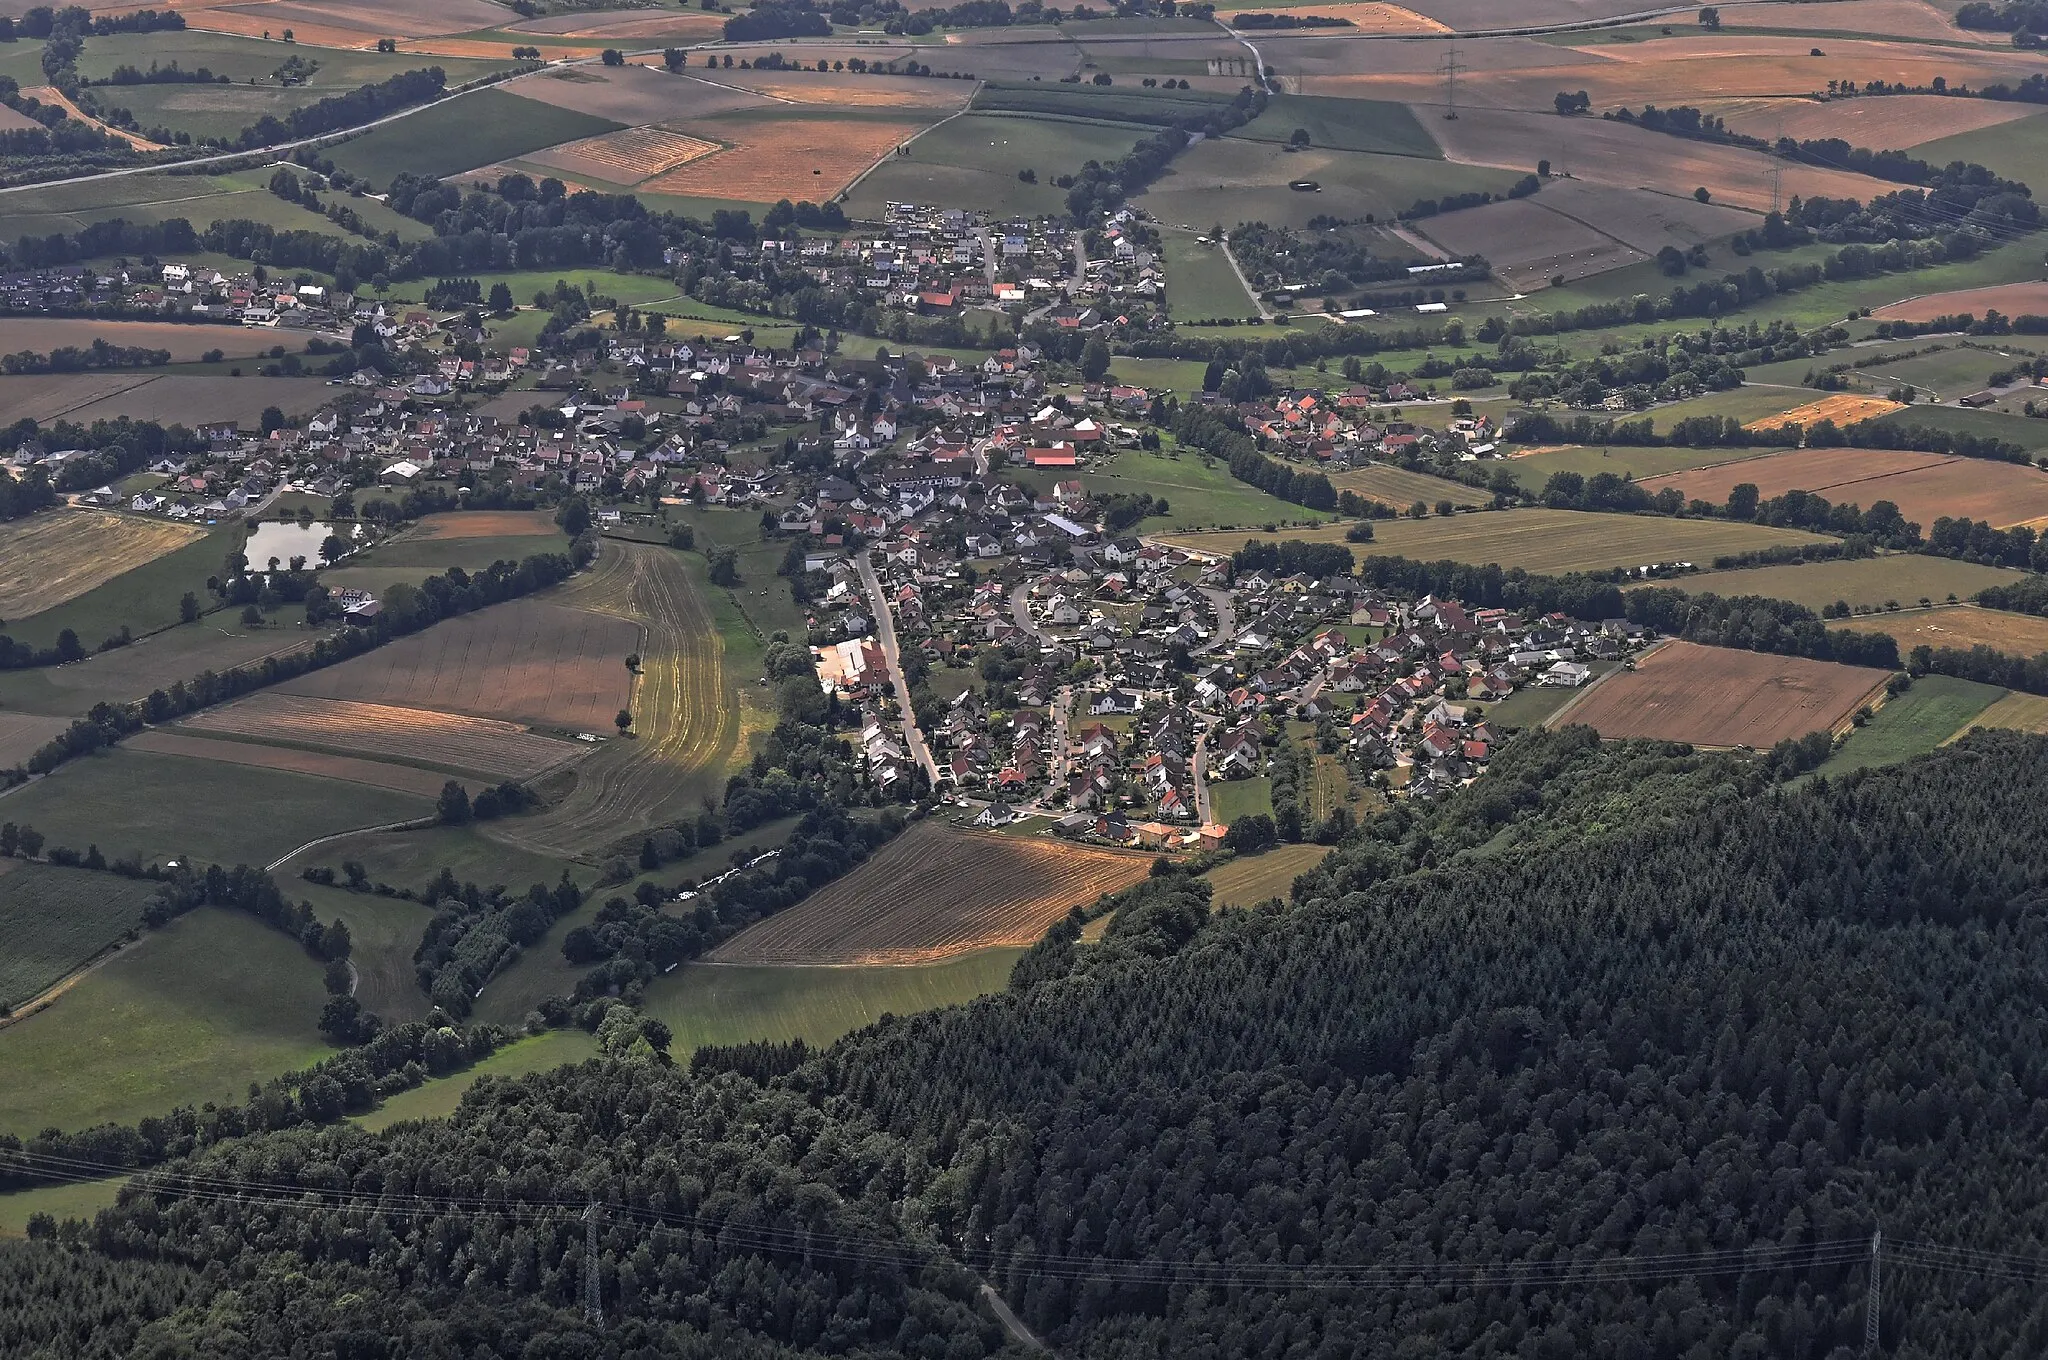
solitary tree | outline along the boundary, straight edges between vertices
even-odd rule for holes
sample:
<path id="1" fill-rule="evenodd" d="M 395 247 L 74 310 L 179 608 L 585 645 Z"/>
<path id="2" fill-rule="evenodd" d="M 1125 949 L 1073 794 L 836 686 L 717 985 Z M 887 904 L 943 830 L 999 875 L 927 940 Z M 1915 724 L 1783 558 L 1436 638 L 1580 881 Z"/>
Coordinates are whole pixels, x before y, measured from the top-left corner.
<path id="1" fill-rule="evenodd" d="M 1307 146 L 1311 144 L 1311 137 L 1306 128 L 1295 128 L 1289 138 L 1289 145 L 1298 146 Z"/>
<path id="2" fill-rule="evenodd" d="M 625 662 L 628 671 L 637 673 L 640 667 L 641 661 L 641 656 L 637 652 L 626 655 Z"/>
<path id="3" fill-rule="evenodd" d="M 622 67 L 625 63 L 624 53 L 618 49 L 604 49 L 601 58 L 603 65 L 610 67 Z"/>
<path id="4" fill-rule="evenodd" d="M 615 724 L 621 736 L 625 735 L 633 723 L 633 716 L 629 709 L 622 708 L 615 716 Z"/>
<path id="5" fill-rule="evenodd" d="M 198 598 L 194 592 L 186 592 L 182 597 L 179 606 L 181 623 L 194 623 L 200 616 L 200 608 Z"/>
<path id="6" fill-rule="evenodd" d="M 1697 201 L 1703 204 L 1710 202 L 1711 195 L 1709 190 L 1704 185 L 1696 188 L 1693 195 Z"/>
<path id="7" fill-rule="evenodd" d="M 440 821 L 445 824 L 458 825 L 468 822 L 472 814 L 471 804 L 464 786 L 458 781 L 450 780 L 445 783 L 437 802 L 437 811 Z"/>
<path id="8" fill-rule="evenodd" d="M 1699 13 L 1698 20 L 1701 27 L 1708 30 L 1718 30 L 1721 25 L 1721 18 L 1718 8 L 1712 6 L 1702 7 Z"/>

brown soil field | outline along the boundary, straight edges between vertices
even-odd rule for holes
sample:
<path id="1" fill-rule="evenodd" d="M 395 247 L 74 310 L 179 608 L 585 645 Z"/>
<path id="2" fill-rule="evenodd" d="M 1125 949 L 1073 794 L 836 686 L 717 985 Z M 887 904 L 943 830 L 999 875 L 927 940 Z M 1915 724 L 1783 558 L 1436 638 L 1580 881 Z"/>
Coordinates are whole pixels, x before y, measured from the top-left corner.
<path id="1" fill-rule="evenodd" d="M 289 349 L 302 349 L 306 333 L 224 325 L 20 316 L 0 318 L 0 352 L 11 353 L 26 350 L 44 353 L 63 346 L 89 347 L 94 339 L 105 339 L 109 344 L 168 350 L 174 362 L 195 361 L 211 349 L 221 349 L 227 358 L 245 358 L 266 352 L 281 343 Z"/>
<path id="2" fill-rule="evenodd" d="M 289 0 L 267 0 L 261 3 L 239 4 L 208 12 L 209 18 L 227 11 L 253 17 L 275 34 L 290 26 L 299 42 L 306 42 L 308 29 L 328 29 L 375 36 L 420 37 L 462 33 L 495 27 L 508 17 L 507 9 L 483 0 L 436 0 L 430 5 L 415 0 L 321 0 L 317 5 Z"/>
<path id="3" fill-rule="evenodd" d="M 953 109 L 963 107 L 975 87 L 970 83 L 907 77 L 873 76 L 807 75 L 770 71 L 747 71 L 733 82 L 789 102 L 857 107 L 908 107 Z M 721 80 L 736 74 L 720 72 Z"/>
<path id="4" fill-rule="evenodd" d="M 1837 731 L 1888 680 L 1889 672 L 1673 640 L 1644 655 L 1635 671 L 1612 673 L 1552 721 L 1591 726 L 1606 738 L 1650 738 L 1724 747 L 1747 746 L 1761 750 L 1816 730 Z"/>
<path id="5" fill-rule="evenodd" d="M 498 25 L 503 31 L 563 38 L 648 41 L 672 38 L 706 41 L 720 37 L 727 15 L 700 11 L 628 9 L 609 11 L 585 11 Z"/>
<path id="6" fill-rule="evenodd" d="M 0 106 L 0 131 L 30 130 L 41 126 L 32 119 L 10 107 Z"/>
<path id="7" fill-rule="evenodd" d="M 928 820 L 911 827 L 859 867 L 790 908 L 741 932 L 707 956 L 712 962 L 758 964 L 908 965 L 928 963 L 989 947 L 1030 945 L 1070 909 L 1143 880 L 1149 872 L 1154 856 L 1081 847 L 1050 840 L 965 831 Z"/>
<path id="8" fill-rule="evenodd" d="M 124 745 L 134 750 L 206 759 L 231 764 L 289 772 L 368 785 L 432 798 L 438 795 L 447 780 L 447 775 L 417 768 L 338 755 L 266 746 L 249 742 L 210 739 L 151 729 L 126 739 Z"/>
<path id="9" fill-rule="evenodd" d="M 1869 506 L 1879 500 L 1891 500 L 1907 518 L 1926 528 L 1942 516 L 1983 520 L 2002 528 L 2048 515 L 2048 473 L 2018 464 L 1905 451 L 1844 448 L 1799 450 L 1642 480 L 1641 485 L 1652 493 L 1666 486 L 1677 486 L 1686 496 L 1721 503 L 1736 484 L 1752 483 L 1766 499 L 1796 488 L 1822 495 L 1832 502 Z"/>
<path id="10" fill-rule="evenodd" d="M 292 378 L 173 376 L 128 370 L 70 375 L 0 375 L 0 425 L 28 417 L 44 423 L 62 417 L 83 425 L 124 416 L 195 426 L 204 421 L 232 420 L 255 424 L 264 408 L 275 404 L 288 415 L 311 413 L 329 400 L 333 391 L 322 378 Z"/>
<path id="11" fill-rule="evenodd" d="M 1857 630 L 1887 633 L 1897 640 L 1902 656 L 1916 646 L 1966 648 L 1981 645 L 2029 657 L 2048 650 L 2048 618 L 1970 606 L 1949 606 L 1908 613 L 1857 616 L 1849 622 Z"/>
<path id="12" fill-rule="evenodd" d="M 1880 319 L 1926 321 L 1942 316 L 1965 312 L 1980 315 L 1994 309 L 2008 316 L 2048 314 L 2048 281 L 2032 281 L 1926 295 L 1879 308 L 1872 315 Z"/>
<path id="13" fill-rule="evenodd" d="M 783 198 L 824 202 L 841 191 L 871 165 L 927 126 L 929 120 L 857 120 L 769 118 L 750 119 L 728 118 L 714 125 L 721 136 L 734 143 L 727 149 L 647 181 L 639 187 L 643 192 L 713 197 L 771 204 Z"/>
<path id="14" fill-rule="evenodd" d="M 1411 7 L 1459 31 L 1483 31 L 1501 28 L 1597 21 L 1638 12 L 1642 7 L 1633 0 L 1517 0 L 1511 7 L 1500 0 L 1410 0 Z"/>
<path id="15" fill-rule="evenodd" d="M 1780 427 L 1789 424 L 1807 425 L 1823 420 L 1830 420 L 1841 426 L 1863 420 L 1875 418 L 1903 408 L 1903 403 L 1884 398 L 1858 394 L 1838 393 L 1747 424 L 1743 428 L 1752 430 Z"/>
<path id="16" fill-rule="evenodd" d="M 190 543 L 204 531 L 171 522 L 94 511 L 57 509 L 0 525 L 0 619 L 21 619 L 50 609 L 122 574 Z"/>
<path id="17" fill-rule="evenodd" d="M 767 102 L 764 96 L 636 65 L 615 68 L 581 67 L 545 72 L 507 83 L 502 88 L 519 96 L 632 126 L 666 123 L 759 106 Z"/>
<path id="18" fill-rule="evenodd" d="M 340 752 L 420 761 L 485 774 L 498 779 L 528 779 L 589 753 L 590 746 L 541 736 L 511 723 L 424 710 L 266 692 L 194 715 L 178 725 L 179 730 L 326 748 Z"/>
<path id="19" fill-rule="evenodd" d="M 607 734 L 613 731 L 613 715 L 626 704 L 630 680 L 623 658 L 639 648 L 640 630 L 633 624 L 591 612 L 524 600 L 504 604 L 438 624 L 430 629 L 279 687 L 289 693 L 503 719 Z"/>
<path id="20" fill-rule="evenodd" d="M 1839 137 L 1857 146 L 1901 149 L 2029 116 L 2038 106 L 2007 102 L 1933 95 L 1901 95 L 1870 98 L 1831 99 L 1802 97 L 1781 99 L 1757 98 L 1703 101 L 1707 111 L 1718 114 L 1734 132 L 1773 139 L 1783 135 L 1800 140 Z"/>
<path id="21" fill-rule="evenodd" d="M 591 177 L 612 183 L 629 186 L 720 150 L 719 144 L 659 128 L 644 126 L 564 144 L 529 154 L 525 159 L 563 171 L 570 175 Z"/>
<path id="22" fill-rule="evenodd" d="M 1780 172 L 1782 195 L 1867 198 L 1890 190 L 1876 180 L 1846 172 L 1787 164 L 1746 148 L 1705 144 L 1677 138 L 1629 124 L 1595 118 L 1563 119 L 1550 112 L 1536 114 L 1500 108 L 1462 108 L 1458 120 L 1445 120 L 1440 103 L 1424 103 L 1415 110 L 1452 161 L 1527 172 L 1542 158 L 1574 180 L 1549 184 L 1529 202 L 1540 203 L 1575 183 L 1654 189 L 1683 198 L 1681 204 L 1663 204 L 1666 211 L 1681 212 L 1703 207 L 1689 198 L 1695 188 L 1708 187 L 1716 202 L 1695 222 L 1695 229 L 1712 228 L 1697 239 L 1741 229 L 1755 220 L 1717 205 L 1767 210 L 1772 202 L 1772 170 Z M 1628 231 L 1617 231 L 1609 215 L 1573 215 L 1640 248 Z"/>
<path id="23" fill-rule="evenodd" d="M 0 711 L 0 770 L 20 766 L 40 748 L 69 727 L 71 719 L 5 711 Z"/>
<path id="24" fill-rule="evenodd" d="M 1901 38 L 1922 38 L 1995 45 L 2010 43 L 2007 34 L 1963 29 L 1954 22 L 1952 5 L 1945 9 L 1921 0 L 1861 0 L 1818 3 L 1807 0 L 1797 3 L 1766 3 L 1731 6 L 1723 12 L 1723 29 L 1770 28 L 1883 35 Z"/>
<path id="25" fill-rule="evenodd" d="M 528 535 L 547 536 L 560 532 L 551 514 L 545 511 L 459 511 L 429 516 L 417 522 L 417 537 L 444 540 Z"/>
<path id="26" fill-rule="evenodd" d="M 284 26 L 293 28 L 296 42 L 301 46 L 368 50 L 374 46 L 377 35 L 362 30 L 319 23 L 289 22 L 271 12 L 267 4 L 244 8 L 210 6 L 185 9 L 189 29 L 255 38 L 278 34 Z"/>

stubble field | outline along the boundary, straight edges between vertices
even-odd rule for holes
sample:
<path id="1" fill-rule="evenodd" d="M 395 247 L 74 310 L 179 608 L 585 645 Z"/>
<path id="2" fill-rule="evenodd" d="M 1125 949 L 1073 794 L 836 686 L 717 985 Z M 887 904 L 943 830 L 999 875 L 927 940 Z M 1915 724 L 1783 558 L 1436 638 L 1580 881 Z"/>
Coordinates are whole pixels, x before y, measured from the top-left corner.
<path id="1" fill-rule="evenodd" d="M 1903 404 L 1886 398 L 1848 393 L 1836 393 L 1812 402 L 1748 422 L 1744 428 L 1754 430 L 1775 428 L 1790 424 L 1809 425 L 1825 419 L 1841 426 L 1884 415 L 1903 408 Z"/>
<path id="2" fill-rule="evenodd" d="M 0 317 L 0 352 L 12 353 L 28 349 L 43 354 L 60 347 L 88 348 L 98 338 L 112 345 L 169 351 L 173 363 L 199 360 L 207 352 L 218 348 L 226 358 L 245 358 L 266 352 L 280 344 L 291 350 L 301 349 L 308 334 L 230 325 L 40 317 Z"/>
<path id="3" fill-rule="evenodd" d="M 1652 738 L 1721 747 L 1746 746 L 1761 750 L 1812 731 L 1837 731 L 1885 685 L 1889 672 L 1673 640 L 1642 657 L 1634 671 L 1611 674 L 1563 715 L 1566 722 L 1591 726 L 1606 738 Z"/>
<path id="4" fill-rule="evenodd" d="M 624 657 L 639 649 L 640 630 L 632 623 L 583 610 L 522 599 L 463 616 L 281 686 L 286 693 L 610 733 L 614 715 L 625 703 L 630 681 Z"/>
<path id="5" fill-rule="evenodd" d="M 1721 504 L 1736 484 L 1753 484 L 1765 499 L 1796 489 L 1820 494 L 1831 501 L 1868 507 L 1878 500 L 1891 500 L 1908 519 L 1927 528 L 1940 516 L 1982 519 L 2002 528 L 2048 515 L 2048 473 L 2020 464 L 1906 451 L 1845 448 L 1805 449 L 1643 480 L 1642 487 L 1653 493 L 1669 485 L 1687 496 Z"/>
<path id="6" fill-rule="evenodd" d="M 1081 847 L 1054 841 L 969 832 L 927 820 L 904 832 L 858 868 L 790 908 L 743 931 L 708 956 L 713 963 L 922 965 L 989 947 L 1028 945 L 1072 908 L 1145 879 L 1154 856 Z"/>
<path id="7" fill-rule="evenodd" d="M 2048 650 L 2048 618 L 1970 606 L 1953 606 L 1909 613 L 1868 616 L 1851 621 L 1854 629 L 1887 633 L 1897 640 L 1902 656 L 1916 646 L 1967 649 L 1980 645 L 2023 656 L 2032 656 Z"/>
<path id="8" fill-rule="evenodd" d="M 0 620 L 21 619 L 53 608 L 200 538 L 202 531 L 172 522 L 93 511 L 57 509 L 0 525 Z"/>
<path id="9" fill-rule="evenodd" d="M 173 731 L 152 730 L 131 736 L 126 743 L 133 750 L 213 761 L 231 765 L 301 774 L 323 780 L 335 780 L 432 798 L 437 797 L 447 781 L 442 773 L 404 765 L 368 760 L 345 755 L 270 746 L 248 741 L 220 740 Z"/>
<path id="10" fill-rule="evenodd" d="M 404 707 L 265 692 L 193 715 L 179 726 L 191 731 L 426 763 L 462 771 L 475 771 L 501 779 L 527 780 L 588 753 L 588 746 L 541 736 L 512 723 Z"/>
<path id="11" fill-rule="evenodd" d="M 0 711 L 0 769 L 12 768 L 24 764 L 30 756 L 69 727 L 69 719 L 35 714 Z"/>
<path id="12" fill-rule="evenodd" d="M 692 197 L 712 197 L 771 204 L 783 198 L 823 202 L 837 195 L 865 170 L 927 127 L 930 118 L 792 117 L 731 115 L 699 125 L 698 129 L 727 143 L 725 148 L 654 177 L 640 186 L 645 192 Z"/>
<path id="13" fill-rule="evenodd" d="M 526 160 L 562 171 L 566 175 L 590 177 L 620 185 L 634 185 L 721 150 L 717 143 L 654 127 L 631 129 L 573 142 L 529 154 Z"/>

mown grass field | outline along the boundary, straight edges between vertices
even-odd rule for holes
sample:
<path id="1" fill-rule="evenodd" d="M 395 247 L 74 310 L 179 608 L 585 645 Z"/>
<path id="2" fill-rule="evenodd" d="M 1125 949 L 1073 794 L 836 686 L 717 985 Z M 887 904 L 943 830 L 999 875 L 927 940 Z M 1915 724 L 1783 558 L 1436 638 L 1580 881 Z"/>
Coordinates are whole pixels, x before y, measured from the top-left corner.
<path id="1" fill-rule="evenodd" d="M 2031 116 L 1922 144 L 1913 153 L 1931 164 L 1943 165 L 1958 160 L 1984 165 L 2002 175 L 2028 183 L 2037 196 L 2048 192 L 2048 113 L 2038 113 Z M 1934 291 L 1920 288 L 1916 292 Z"/>
<path id="2" fill-rule="evenodd" d="M 2037 455 L 2048 448 L 2048 421 L 1991 410 L 1978 410 L 1949 406 L 1916 406 L 1879 418 L 1888 426 L 1919 426 L 1953 433 L 1995 438 L 2017 444 Z"/>
<path id="3" fill-rule="evenodd" d="M 403 1121 L 443 1117 L 455 1111 L 463 1095 L 482 1078 L 511 1079 L 579 1062 L 598 1053 L 595 1037 L 580 1029 L 561 1029 L 522 1039 L 494 1053 L 467 1070 L 437 1079 L 392 1097 L 375 1110 L 355 1118 L 355 1124 L 374 1132 Z M 6 1201 L 0 1198 L 0 1215 L 5 1213 Z M 0 1228 L 4 1228 L 5 1219 L 0 1217 Z"/>
<path id="4" fill-rule="evenodd" d="M 136 642 L 66 666 L 0 671 L 0 706 L 51 715 L 81 716 L 99 702 L 119 702 L 143 698 L 152 690 L 194 677 L 207 669 L 223 670 L 308 642 L 318 634 L 282 620 L 253 630 L 240 624 L 238 611 L 210 613 L 192 625 L 181 625 L 144 637 Z"/>
<path id="5" fill-rule="evenodd" d="M 7 622 L 6 631 L 19 642 L 38 647 L 53 646 L 63 629 L 74 630 L 88 651 L 126 626 L 137 636 L 179 623 L 179 603 L 185 593 L 194 593 L 205 608 L 213 602 L 205 584 L 208 578 L 223 575 L 227 555 L 240 552 L 245 532 L 238 526 L 230 526 L 197 538 L 171 552 L 144 563 L 53 608 Z"/>
<path id="6" fill-rule="evenodd" d="M 90 973 L 52 1007 L 0 1030 L 0 1132 L 27 1136 L 51 1126 L 72 1130 L 107 1121 L 128 1122 L 184 1104 L 242 1100 L 250 1082 L 307 1065 L 334 1051 L 315 1028 L 325 996 L 320 967 L 295 941 L 246 915 L 207 906 L 179 918 Z"/>
<path id="7" fill-rule="evenodd" d="M 38 995 L 129 932 L 141 928 L 143 907 L 156 891 L 153 884 L 104 873 L 8 860 L 0 867 L 0 993 L 0 1004 L 16 1007 Z"/>
<path id="8" fill-rule="evenodd" d="M 328 154 L 335 163 L 383 187 L 400 172 L 442 177 L 565 142 L 621 129 L 621 124 L 488 88 L 450 99 L 333 148 Z"/>
<path id="9" fill-rule="evenodd" d="M 1241 817 L 1260 814 L 1273 816 L 1270 778 L 1258 777 L 1213 783 L 1210 788 L 1211 813 L 1214 821 L 1226 825 Z"/>
<path id="10" fill-rule="evenodd" d="M 1816 535 L 1725 521 L 1525 509 L 1416 520 L 1374 521 L 1375 541 L 1352 545 L 1355 556 L 1394 555 L 1424 560 L 1449 560 L 1516 567 L 1541 575 L 1674 560 L 1711 561 L 1713 556 L 1823 540 Z M 1176 535 L 1174 541 L 1209 552 L 1228 553 L 1242 547 L 1246 534 L 1228 533 Z M 1346 524 L 1334 524 L 1290 533 L 1287 537 L 1314 542 L 1345 542 Z"/>
<path id="11" fill-rule="evenodd" d="M 1849 561 L 1830 561 L 1702 573 L 1683 577 L 1675 583 L 1687 592 L 1710 592 L 1722 595 L 1754 595 L 1789 600 L 1816 610 L 1838 601 L 1854 606 L 1882 607 L 1893 603 L 1910 607 L 1923 598 L 1938 604 L 1950 599 L 1966 600 L 1989 586 L 2011 584 L 2025 575 L 2018 571 L 1917 554 L 1900 554 Z M 1849 627 L 1867 627 L 1863 620 L 1850 619 Z"/>
<path id="12" fill-rule="evenodd" d="M 2010 692 L 1975 716 L 1970 725 L 2038 733 L 2048 732 L 2048 696 Z"/>
<path id="13" fill-rule="evenodd" d="M 1497 703 L 1477 705 L 1478 709 L 1484 718 L 1497 729 L 1523 729 L 1547 723 L 1571 700 L 1587 691 L 1582 688 L 1577 690 L 1559 687 L 1542 687 L 1531 684 Z M 1596 678 L 1611 673 L 1617 664 L 1612 662 L 1595 662 L 1590 664 Z"/>
<path id="14" fill-rule="evenodd" d="M 1408 105 L 1392 102 L 1322 96 L 1281 94 L 1271 97 L 1263 114 L 1229 135 L 1268 143 L 1286 143 L 1297 129 L 1309 132 L 1311 146 L 1441 160 L 1444 153 Z"/>
<path id="15" fill-rule="evenodd" d="M 2003 688 L 1944 676 L 1928 675 L 1918 678 L 1910 689 L 1884 703 L 1864 726 L 1857 728 L 1817 772 L 1826 777 L 1872 766 L 1894 764 L 1932 750 L 1965 729 L 2008 693 Z"/>
<path id="16" fill-rule="evenodd" d="M 350 860 L 362 863 L 370 880 L 400 887 L 423 888 L 445 866 L 461 881 L 474 881 L 485 887 L 497 884 L 519 893 L 535 882 L 553 885 L 566 869 L 576 882 L 587 884 L 594 874 L 587 867 L 527 851 L 486 838 L 475 823 L 463 826 L 435 826 L 412 831 L 375 833 L 345 837 L 293 857 L 276 871 L 280 878 L 297 881 L 301 869 L 310 866 L 337 867 Z"/>
<path id="17" fill-rule="evenodd" d="M 1133 449 L 1123 451 L 1083 472 L 1080 479 L 1090 494 L 1147 494 L 1167 500 L 1169 514 L 1145 519 L 1140 528 L 1146 533 L 1225 525 L 1249 526 L 1326 521 L 1333 516 L 1284 501 L 1234 479 L 1223 465 L 1190 450 L 1176 454 Z M 1048 485 L 1059 477 L 1041 474 Z"/>
<path id="18" fill-rule="evenodd" d="M 1310 844 L 1281 845 L 1256 856 L 1241 856 L 1211 870 L 1204 876 L 1213 888 L 1212 904 L 1217 907 L 1249 907 L 1272 898 L 1287 899 L 1294 878 L 1312 868 L 1331 852 L 1332 847 Z"/>
<path id="19" fill-rule="evenodd" d="M 1064 213 L 1066 191 L 1053 186 L 1052 180 L 1091 159 L 1110 165 L 1154 130 L 1132 124 L 1018 114 L 977 112 L 958 117 L 916 138 L 907 157 L 890 157 L 852 189 L 845 206 L 850 218 L 879 221 L 889 200 L 971 205 L 1002 216 Z M 1033 169 L 1037 183 L 1025 184 L 1017 176 L 1021 170 Z"/>
<path id="20" fill-rule="evenodd" d="M 1220 221 L 1226 228 L 1248 220 L 1303 229 L 1312 217 L 1391 218 L 1409 209 L 1420 200 L 1486 190 L 1502 196 L 1520 176 L 1513 172 L 1461 165 L 1409 155 L 1388 155 L 1314 147 L 1295 154 L 1278 153 L 1271 143 L 1234 138 L 1206 140 L 1190 148 L 1136 201 L 1161 221 L 1206 230 Z M 1295 192 L 1287 186 L 1294 180 L 1313 180 L 1321 186 L 1317 192 Z"/>
<path id="21" fill-rule="evenodd" d="M 265 865 L 310 839 L 342 831 L 431 815 L 431 800 L 363 785 L 172 755 L 118 749 L 69 762 L 49 777 L 9 798 L 7 819 L 32 824 L 54 845 L 81 849 L 95 842 L 107 856 L 138 853 L 145 863 L 187 858 L 205 863 Z"/>
<path id="22" fill-rule="evenodd" d="M 431 908 L 414 901 L 327 887 L 282 874 L 278 878 L 288 898 L 308 901 L 322 922 L 339 918 L 347 924 L 351 939 L 351 959 L 358 972 L 357 999 L 389 1025 L 424 1018 L 432 1002 L 418 986 L 412 957 L 433 914 Z"/>
<path id="23" fill-rule="evenodd" d="M 1200 245 L 1187 232 L 1169 231 L 1162 234 L 1168 308 L 1177 319 L 1194 320 L 1243 317 L 1256 314 L 1256 306 L 1236 276 L 1221 244 Z"/>
<path id="24" fill-rule="evenodd" d="M 1388 465 L 1377 464 L 1332 475 L 1330 481 L 1340 491 L 1353 491 L 1369 500 L 1404 511 L 1418 502 L 1432 508 L 1445 501 L 1459 508 L 1475 507 L 1489 502 L 1488 493 L 1452 480 Z"/>
<path id="25" fill-rule="evenodd" d="M 0 1238 L 17 1238 L 26 1236 L 28 1220 L 37 1213 L 47 1213 L 60 1222 L 70 1219 L 90 1221 L 99 1210 L 112 1206 L 120 1188 L 125 1182 L 122 1177 L 79 1183 L 60 1183 L 0 1196 Z"/>
<path id="26" fill-rule="evenodd" d="M 1776 449 L 1680 448 L 1572 446 L 1514 457 L 1501 464 L 1527 492 L 1540 492 L 1554 473 L 1573 472 L 1587 478 L 1603 473 L 1632 477 L 1637 480 L 1781 451 Z"/>

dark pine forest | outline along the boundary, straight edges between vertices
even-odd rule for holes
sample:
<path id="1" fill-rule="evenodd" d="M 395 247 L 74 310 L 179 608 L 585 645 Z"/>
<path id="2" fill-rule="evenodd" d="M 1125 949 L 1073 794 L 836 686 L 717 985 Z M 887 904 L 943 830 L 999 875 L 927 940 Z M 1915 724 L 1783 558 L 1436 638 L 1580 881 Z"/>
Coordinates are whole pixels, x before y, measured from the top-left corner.
<path id="1" fill-rule="evenodd" d="M 1866 1241 L 1878 1225 L 1901 1254 L 1886 1263 L 1880 1355 L 2020 1358 L 2048 1354 L 2048 1272 L 1930 1269 L 1925 1244 L 2048 1259 L 2048 741 L 1985 732 L 1903 767 L 1787 782 L 1773 763 L 1566 731 L 1525 737 L 1456 798 L 1378 817 L 1267 910 L 1212 912 L 1204 882 L 1166 869 L 1121 897 L 1101 943 L 1080 944 L 1077 914 L 1021 960 L 1007 992 L 964 1007 L 884 1022 L 827 1050 L 749 1045 L 670 1066 L 656 1052 L 475 1087 L 454 1117 L 371 1133 L 340 1123 L 244 1135 L 208 1117 L 99 1219 L 0 1250 L 0 1356 L 69 1357 L 920 1356 L 1026 1355 L 975 1298 L 986 1280 L 1059 1355 L 1155 1360 L 1243 1357 L 1769 1357 L 1844 1360 L 1863 1351 Z M 582 1316 L 586 1202 L 597 1199 L 602 1329 Z"/>

